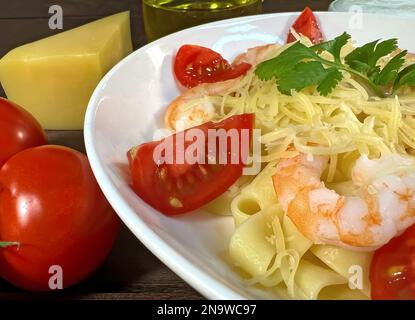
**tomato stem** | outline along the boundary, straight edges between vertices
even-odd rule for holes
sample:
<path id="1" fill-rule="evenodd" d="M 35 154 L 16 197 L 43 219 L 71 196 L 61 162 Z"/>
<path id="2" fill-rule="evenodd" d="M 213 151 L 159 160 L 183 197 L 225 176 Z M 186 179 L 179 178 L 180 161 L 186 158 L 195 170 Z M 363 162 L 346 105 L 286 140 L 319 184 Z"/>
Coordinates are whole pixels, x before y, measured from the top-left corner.
<path id="1" fill-rule="evenodd" d="M 0 248 L 5 248 L 9 247 L 14 246 L 20 247 L 20 243 L 18 242 L 1 242 L 0 240 Z"/>

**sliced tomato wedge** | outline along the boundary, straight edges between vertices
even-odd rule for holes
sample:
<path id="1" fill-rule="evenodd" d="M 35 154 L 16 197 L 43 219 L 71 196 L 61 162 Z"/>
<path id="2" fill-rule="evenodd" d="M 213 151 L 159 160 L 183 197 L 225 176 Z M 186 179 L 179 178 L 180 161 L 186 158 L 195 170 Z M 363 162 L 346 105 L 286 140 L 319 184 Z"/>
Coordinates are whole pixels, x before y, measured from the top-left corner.
<path id="1" fill-rule="evenodd" d="M 174 215 L 189 212 L 199 208 L 218 197 L 231 187 L 242 175 L 244 166 L 249 154 L 250 145 L 252 141 L 252 133 L 255 119 L 253 113 L 233 116 L 217 123 L 209 122 L 199 126 L 177 133 L 162 140 L 143 144 L 130 150 L 127 154 L 129 161 L 133 189 L 145 202 L 166 215 Z"/>
<path id="2" fill-rule="evenodd" d="M 203 83 L 213 83 L 233 79 L 245 74 L 252 68 L 251 64 L 243 63 L 236 65 L 232 65 L 218 53 L 208 48 L 195 45 L 183 45 L 179 50 L 175 58 L 174 65 L 174 70 L 175 76 L 179 83 L 185 87 L 191 88 Z"/>
<path id="3" fill-rule="evenodd" d="M 393 239 L 387 244 L 376 251 L 372 260 L 370 273 L 371 287 L 371 295 L 373 300 L 415 300 L 415 225 L 406 230 L 402 235 Z"/>
<path id="4" fill-rule="evenodd" d="M 312 10 L 308 7 L 306 7 L 301 14 L 294 23 L 292 27 L 296 32 L 303 35 L 307 37 L 315 44 L 322 42 L 324 38 L 320 28 L 317 20 Z M 295 37 L 290 31 L 287 39 L 287 43 L 290 43 L 296 41 Z"/>

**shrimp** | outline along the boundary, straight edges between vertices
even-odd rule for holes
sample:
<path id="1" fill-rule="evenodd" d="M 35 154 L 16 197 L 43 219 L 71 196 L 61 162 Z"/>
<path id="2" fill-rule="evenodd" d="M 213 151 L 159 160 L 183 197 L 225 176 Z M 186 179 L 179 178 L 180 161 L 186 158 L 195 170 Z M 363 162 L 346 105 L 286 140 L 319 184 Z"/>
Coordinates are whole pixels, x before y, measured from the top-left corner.
<path id="1" fill-rule="evenodd" d="M 281 160 L 277 168 L 277 172 L 273 178 L 274 186 L 280 203 L 288 216 L 294 223 L 302 234 L 316 244 L 329 244 L 359 251 L 372 251 L 385 244 L 415 223 L 415 160 L 409 156 L 402 156 L 397 154 L 385 155 L 378 159 L 371 160 L 362 155 L 357 161 L 352 172 L 352 180 L 355 190 L 351 195 L 341 195 L 327 188 L 321 180 L 321 176 L 328 163 L 328 158 L 323 156 L 315 156 L 311 159 L 307 155 L 301 154 L 294 158 Z"/>
<path id="2" fill-rule="evenodd" d="M 175 99 L 168 107 L 165 116 L 165 123 L 168 129 L 176 130 L 176 127 L 179 123 L 184 127 L 180 129 L 185 129 L 205 123 L 213 119 L 215 113 L 215 109 L 212 103 L 205 101 L 189 109 L 185 110 L 181 107 L 185 104 L 195 100 L 201 99 L 206 96 L 219 96 L 223 95 L 227 92 L 240 81 L 241 77 L 216 83 L 205 83 L 190 89 Z"/>
<path id="3" fill-rule="evenodd" d="M 183 129 L 199 125 L 212 120 L 215 114 L 215 108 L 210 102 L 204 102 L 187 110 L 183 110 L 181 106 L 195 100 L 201 99 L 206 96 L 223 96 L 231 90 L 245 76 L 241 76 L 234 79 L 213 83 L 206 83 L 190 89 L 186 91 L 172 102 L 168 107 L 165 117 L 165 123 L 167 127 L 173 130 L 176 130 L 176 124 L 179 123 L 184 127 Z M 253 67 L 267 59 L 267 57 L 278 51 L 282 47 L 277 44 L 269 44 L 249 49 L 244 53 L 236 57 L 232 64 L 235 65 L 243 62 L 250 63 Z"/>
<path id="4" fill-rule="evenodd" d="M 264 45 L 251 48 L 246 51 L 246 52 L 239 55 L 235 58 L 232 64 L 235 65 L 242 63 L 248 63 L 252 65 L 253 66 L 255 66 L 264 61 L 271 55 L 279 49 L 281 48 L 281 46 L 277 44 L 266 44 L 268 45 Z"/>

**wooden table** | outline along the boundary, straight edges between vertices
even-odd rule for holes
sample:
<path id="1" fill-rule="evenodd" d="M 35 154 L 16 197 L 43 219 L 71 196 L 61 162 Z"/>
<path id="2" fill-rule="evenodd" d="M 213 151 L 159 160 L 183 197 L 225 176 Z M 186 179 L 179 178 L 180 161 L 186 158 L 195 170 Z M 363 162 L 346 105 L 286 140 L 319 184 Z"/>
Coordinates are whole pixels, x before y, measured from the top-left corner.
<path id="1" fill-rule="evenodd" d="M 108 299 L 202 299 L 203 297 L 195 291 L 171 271 L 144 247 L 126 227 L 124 227 L 110 255 L 100 268 L 88 279 L 82 283 L 70 289 L 59 293 L 45 294 L 23 292 L 0 280 L 0 299 Z M 137 0 L 17 0 L 13 1 L 0 1 L 0 57 L 16 46 L 56 33 L 48 28 L 48 10 L 51 5 L 56 4 L 63 6 L 64 20 L 64 31 L 110 14 L 126 10 L 131 10 L 132 30 L 132 35 L 135 48 L 138 48 L 146 43 L 142 22 L 141 1 Z M 264 12 L 300 11 L 308 4 L 313 10 L 326 11 L 331 0 L 264 0 Z M 49 143 L 69 146 L 85 152 L 82 131 L 53 131 L 48 133 Z M 5 95 L 0 86 L 0 97 Z"/>

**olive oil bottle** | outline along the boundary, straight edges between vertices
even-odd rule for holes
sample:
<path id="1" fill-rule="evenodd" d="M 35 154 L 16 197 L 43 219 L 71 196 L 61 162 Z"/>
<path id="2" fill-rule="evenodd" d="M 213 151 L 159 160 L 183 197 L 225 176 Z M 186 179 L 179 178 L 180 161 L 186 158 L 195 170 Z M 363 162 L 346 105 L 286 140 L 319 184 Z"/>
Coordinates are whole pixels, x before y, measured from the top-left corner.
<path id="1" fill-rule="evenodd" d="M 148 41 L 152 41 L 168 34 L 193 26 L 213 21 L 242 16 L 258 14 L 262 11 L 262 0 L 169 0 L 142 0 L 143 5 L 144 25 Z"/>

